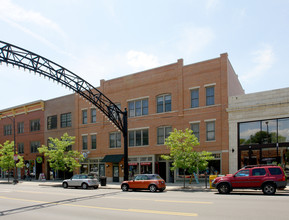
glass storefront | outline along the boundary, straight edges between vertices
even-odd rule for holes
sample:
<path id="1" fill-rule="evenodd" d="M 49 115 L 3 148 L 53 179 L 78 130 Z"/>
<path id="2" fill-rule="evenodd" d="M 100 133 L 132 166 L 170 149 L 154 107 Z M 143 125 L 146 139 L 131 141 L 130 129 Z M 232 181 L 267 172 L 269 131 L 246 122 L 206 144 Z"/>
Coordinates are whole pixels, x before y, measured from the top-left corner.
<path id="1" fill-rule="evenodd" d="M 289 168 L 287 164 L 289 163 L 289 118 L 282 118 L 278 119 L 272 119 L 249 122 L 239 123 L 238 125 L 239 133 L 238 144 L 239 142 L 238 151 L 238 167 L 240 168 L 247 165 L 268 164 L 276 164 L 280 165 L 284 168 Z"/>

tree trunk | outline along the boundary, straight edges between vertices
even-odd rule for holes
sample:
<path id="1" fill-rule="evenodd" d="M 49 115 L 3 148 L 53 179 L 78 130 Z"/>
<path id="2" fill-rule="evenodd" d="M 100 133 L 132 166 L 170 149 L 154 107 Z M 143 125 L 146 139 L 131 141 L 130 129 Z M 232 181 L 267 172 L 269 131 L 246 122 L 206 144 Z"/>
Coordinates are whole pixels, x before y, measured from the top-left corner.
<path id="1" fill-rule="evenodd" d="M 184 189 L 185 187 L 185 177 L 186 169 L 184 169 Z"/>

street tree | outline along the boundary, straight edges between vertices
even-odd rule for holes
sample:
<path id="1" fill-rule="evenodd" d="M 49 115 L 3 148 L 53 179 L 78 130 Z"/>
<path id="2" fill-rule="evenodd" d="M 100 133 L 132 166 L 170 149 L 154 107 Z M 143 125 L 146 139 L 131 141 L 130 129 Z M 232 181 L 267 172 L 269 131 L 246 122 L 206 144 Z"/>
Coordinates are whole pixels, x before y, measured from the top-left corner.
<path id="1" fill-rule="evenodd" d="M 74 136 L 70 136 L 66 133 L 64 133 L 60 140 L 56 138 L 49 137 L 49 142 L 48 146 L 43 145 L 37 149 L 39 152 L 44 154 L 45 158 L 46 157 L 50 167 L 54 170 L 57 171 L 64 171 L 64 179 L 65 177 L 65 171 L 73 172 L 75 169 L 81 166 L 79 162 L 83 160 L 83 155 L 79 152 L 71 149 L 71 147 L 75 142 L 75 138 Z"/>
<path id="2" fill-rule="evenodd" d="M 174 131 L 170 133 L 170 136 L 166 139 L 165 144 L 170 150 L 170 155 L 162 155 L 162 159 L 171 160 L 173 161 L 171 170 L 175 170 L 181 168 L 184 172 L 184 188 L 185 186 L 185 176 L 186 172 L 192 173 L 198 170 L 202 170 L 206 168 L 208 164 L 208 160 L 212 159 L 209 152 L 198 152 L 194 151 L 194 147 L 199 145 L 198 138 L 194 135 L 192 130 L 186 129 L 185 131 L 174 129 Z"/>
<path id="3" fill-rule="evenodd" d="M 9 174 L 11 170 L 15 168 L 15 166 L 18 168 L 23 168 L 24 166 L 24 161 L 22 156 L 18 155 L 18 151 L 14 152 L 14 141 L 11 142 L 7 140 L 3 145 L 1 143 L 0 146 L 0 167 L 1 167 L 3 171 L 8 171 L 8 183 L 9 181 Z M 16 163 L 14 159 L 18 159 L 16 161 Z"/>

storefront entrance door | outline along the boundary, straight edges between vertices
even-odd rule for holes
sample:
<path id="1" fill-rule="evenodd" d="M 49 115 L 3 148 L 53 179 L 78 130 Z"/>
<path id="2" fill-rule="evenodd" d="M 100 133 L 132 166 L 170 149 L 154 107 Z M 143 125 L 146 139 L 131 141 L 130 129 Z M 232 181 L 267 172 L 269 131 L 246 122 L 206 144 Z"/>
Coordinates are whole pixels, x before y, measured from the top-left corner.
<path id="1" fill-rule="evenodd" d="M 118 165 L 113 165 L 113 182 L 119 182 L 119 169 Z"/>

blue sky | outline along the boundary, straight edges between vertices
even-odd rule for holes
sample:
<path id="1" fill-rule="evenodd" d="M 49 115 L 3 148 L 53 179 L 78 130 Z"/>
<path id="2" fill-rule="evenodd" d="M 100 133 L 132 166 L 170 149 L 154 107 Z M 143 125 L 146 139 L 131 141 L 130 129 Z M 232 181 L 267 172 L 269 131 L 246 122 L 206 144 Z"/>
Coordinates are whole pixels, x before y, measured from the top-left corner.
<path id="1" fill-rule="evenodd" d="M 222 53 L 227 53 L 232 64 L 246 93 L 250 93 L 289 87 L 289 62 L 288 58 L 289 44 L 289 0 L 283 0 L 202 0 L 148 0 L 144 1 L 122 0 L 0 0 L 0 40 L 11 43 L 41 55 L 63 66 L 88 81 L 95 86 L 99 86 L 99 79 L 108 80 L 114 78 L 175 62 L 182 57 L 185 65 L 217 57 Z M 8 108 L 41 99 L 46 100 L 71 93 L 67 89 L 33 74 L 2 65 L 0 69 L 0 90 L 1 94 L 0 109 Z"/>

